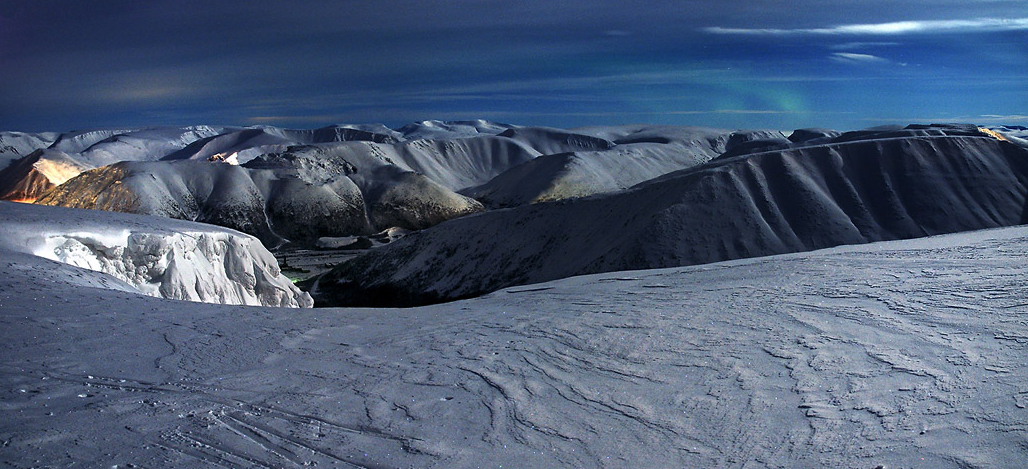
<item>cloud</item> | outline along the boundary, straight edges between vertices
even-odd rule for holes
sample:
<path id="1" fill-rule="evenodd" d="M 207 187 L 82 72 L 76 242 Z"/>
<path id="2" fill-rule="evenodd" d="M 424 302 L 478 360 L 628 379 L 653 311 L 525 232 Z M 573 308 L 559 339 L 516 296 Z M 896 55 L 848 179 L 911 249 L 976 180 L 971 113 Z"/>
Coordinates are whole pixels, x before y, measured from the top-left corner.
<path id="1" fill-rule="evenodd" d="M 1023 122 L 1028 122 L 1028 115 L 1018 114 L 1006 114 L 1002 115 L 994 114 L 971 114 L 955 115 L 949 114 L 947 115 L 938 115 L 933 117 L 923 116 L 891 118 L 871 117 L 860 118 L 861 121 L 870 122 L 933 122 L 966 123 L 1011 124 Z"/>
<path id="2" fill-rule="evenodd" d="M 705 32 L 717 34 L 752 35 L 894 35 L 924 33 L 956 33 L 1028 30 L 1028 18 L 979 18 L 967 20 L 939 20 L 905 21 L 881 23 L 851 24 L 838 25 L 821 28 L 781 29 L 767 28 L 732 28 L 714 27 L 702 28 Z"/>
<path id="3" fill-rule="evenodd" d="M 848 53 L 841 52 L 837 53 L 833 53 L 830 57 L 833 61 L 850 64 L 882 64 L 891 62 L 890 60 L 880 57 L 874 55 L 857 53 Z"/>
<path id="4" fill-rule="evenodd" d="M 1012 122 L 1028 122 L 1028 115 L 1013 114 L 1007 115 L 985 114 L 978 117 L 989 121 Z"/>
<path id="5" fill-rule="evenodd" d="M 830 49 L 837 50 L 852 50 L 879 47 L 891 47 L 901 45 L 897 42 L 845 42 L 847 43 L 836 44 L 829 46 Z"/>

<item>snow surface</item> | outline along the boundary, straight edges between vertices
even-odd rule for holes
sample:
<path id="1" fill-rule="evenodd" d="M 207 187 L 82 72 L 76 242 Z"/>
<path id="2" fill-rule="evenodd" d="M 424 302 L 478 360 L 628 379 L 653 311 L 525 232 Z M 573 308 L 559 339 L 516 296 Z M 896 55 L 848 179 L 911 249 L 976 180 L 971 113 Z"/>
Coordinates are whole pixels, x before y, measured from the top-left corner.
<path id="1" fill-rule="evenodd" d="M 13 467 L 365 467 L 578 467 L 827 468 L 995 469 L 1020 467 L 1028 458 L 1028 367 L 1028 304 L 1028 227 L 1019 227 L 681 268 L 595 275 L 500 291 L 486 297 L 423 308 L 390 310 L 346 309 L 285 310 L 175 302 L 83 285 L 72 276 L 53 273 L 60 264 L 0 249 L 6 272 L 0 279 L 0 460 Z"/>
<path id="2" fill-rule="evenodd" d="M 0 251 L 30 255 L 105 274 L 122 281 L 140 293 L 156 297 L 213 303 L 295 307 L 310 307 L 313 303 L 309 295 L 295 287 L 280 271 L 276 260 L 255 238 L 227 229 L 193 223 L 177 222 L 157 218 L 0 202 Z M 82 276 L 81 272 L 69 275 Z"/>
<path id="3" fill-rule="evenodd" d="M 316 281 L 309 290 L 321 305 L 405 306 L 470 297 L 505 287 L 598 272 L 689 265 L 870 242 L 1028 223 L 1028 150 L 972 130 L 948 128 L 877 130 L 842 134 L 830 142 L 721 158 L 704 165 L 652 179 L 627 192 L 499 210 L 451 221 L 417 233 L 342 264 Z"/>

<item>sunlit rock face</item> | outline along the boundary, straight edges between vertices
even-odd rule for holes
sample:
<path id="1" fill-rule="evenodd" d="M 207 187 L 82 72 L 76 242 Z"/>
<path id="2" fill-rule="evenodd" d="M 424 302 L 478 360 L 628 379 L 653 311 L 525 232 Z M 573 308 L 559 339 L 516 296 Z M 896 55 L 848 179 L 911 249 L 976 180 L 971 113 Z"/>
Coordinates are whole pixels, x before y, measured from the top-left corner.
<path id="1" fill-rule="evenodd" d="M 995 126 L 987 128 L 980 128 L 980 130 L 1001 139 L 1005 140 L 1023 147 L 1028 148 L 1028 127 L 1012 125 L 1006 126 Z"/>
<path id="2" fill-rule="evenodd" d="M 212 303 L 288 307 L 311 307 L 311 297 L 293 285 L 281 272 L 275 258 L 257 239 L 239 232 L 211 226 L 151 217 L 20 204 L 0 203 L 0 213 L 6 221 L 0 229 L 0 249 L 28 254 L 101 273 L 117 279 L 143 294 L 165 298 Z"/>
<path id="3" fill-rule="evenodd" d="M 45 192 L 65 182 L 89 168 L 73 159 L 66 154 L 56 150 L 36 150 L 28 155 L 15 161 L 9 166 L 0 172 L 0 200 L 5 200 L 23 202 L 32 202 Z"/>

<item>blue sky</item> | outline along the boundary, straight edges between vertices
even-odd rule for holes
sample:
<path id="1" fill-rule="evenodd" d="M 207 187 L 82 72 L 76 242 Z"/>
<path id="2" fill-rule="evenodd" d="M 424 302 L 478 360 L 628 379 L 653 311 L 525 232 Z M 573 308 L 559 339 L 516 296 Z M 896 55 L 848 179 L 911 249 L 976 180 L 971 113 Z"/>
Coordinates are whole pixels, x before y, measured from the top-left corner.
<path id="1" fill-rule="evenodd" d="M 265 124 L 306 128 L 338 123 L 383 123 L 394 126 L 421 119 L 486 119 L 512 123 L 560 126 L 643 123 L 786 129 L 815 126 L 849 129 L 894 123 L 953 121 L 1028 125 L 1028 0 L 893 0 L 667 1 L 640 0 L 540 1 L 433 0 L 323 1 L 181 1 L 0 0 L 0 129 L 35 131 L 193 124 Z"/>

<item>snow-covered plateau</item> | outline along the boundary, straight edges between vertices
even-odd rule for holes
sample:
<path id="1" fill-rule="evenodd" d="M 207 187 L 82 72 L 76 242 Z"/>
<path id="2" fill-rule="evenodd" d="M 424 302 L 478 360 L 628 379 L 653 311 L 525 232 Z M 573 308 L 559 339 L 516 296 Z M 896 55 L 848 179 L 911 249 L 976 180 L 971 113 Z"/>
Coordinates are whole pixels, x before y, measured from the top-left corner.
<path id="1" fill-rule="evenodd" d="M 0 202 L 0 251 L 30 255 L 101 273 L 123 282 L 139 293 L 164 298 L 215 303 L 294 307 L 311 307 L 313 303 L 309 295 L 296 287 L 281 273 L 277 262 L 258 240 L 245 234 L 214 226 L 149 217 Z M 107 283 L 118 283 L 108 278 Z"/>
<path id="2" fill-rule="evenodd" d="M 84 284 L 50 260 L 1 250 L 6 272 L 0 279 L 0 460 L 11 467 L 362 467 L 479 467 L 932 468 L 1016 468 L 1028 459 L 1027 282 L 1028 228 L 1023 226 L 680 268 L 601 274 L 503 290 L 480 298 L 413 309 L 272 309 L 176 302 Z"/>

